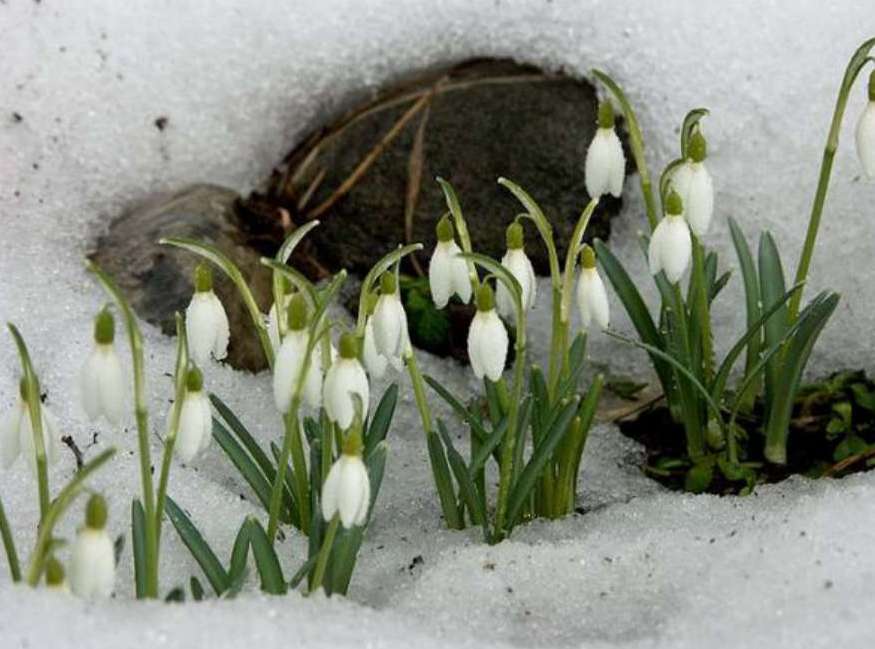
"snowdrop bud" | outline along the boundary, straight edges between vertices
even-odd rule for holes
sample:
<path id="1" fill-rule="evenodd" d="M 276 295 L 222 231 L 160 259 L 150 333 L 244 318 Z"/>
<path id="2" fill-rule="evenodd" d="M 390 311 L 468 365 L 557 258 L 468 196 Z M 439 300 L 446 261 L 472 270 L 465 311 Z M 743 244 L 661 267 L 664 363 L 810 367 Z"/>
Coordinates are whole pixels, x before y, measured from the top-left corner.
<path id="1" fill-rule="evenodd" d="M 95 346 L 80 374 L 80 392 L 83 408 L 91 420 L 96 420 L 102 416 L 111 424 L 116 424 L 120 421 L 124 408 L 124 380 L 120 361 L 114 347 L 114 319 L 109 310 L 104 309 L 96 316 L 94 331 Z"/>
<path id="2" fill-rule="evenodd" d="M 212 290 L 212 273 L 207 263 L 201 263 L 195 269 L 195 292 L 186 311 L 186 322 L 189 352 L 195 362 L 203 366 L 207 362 L 211 353 L 218 360 L 225 358 L 230 335 L 228 318 L 221 302 Z"/>
<path id="3" fill-rule="evenodd" d="M 521 286 L 523 308 L 527 310 L 533 306 L 535 300 L 537 287 L 535 273 L 531 262 L 524 250 L 524 237 L 522 225 L 515 222 L 508 227 L 506 237 L 508 249 L 500 262 L 503 266 L 508 269 Z M 510 292 L 500 281 L 497 286 L 496 301 L 498 313 L 508 319 L 516 317 L 514 302 Z"/>
<path id="4" fill-rule="evenodd" d="M 302 295 L 296 294 L 291 300 L 287 311 L 289 328 L 276 355 L 273 378 L 273 387 L 276 407 L 281 412 L 285 413 L 289 411 L 294 393 L 299 390 L 299 382 L 303 381 L 300 390 L 300 394 L 308 405 L 317 409 L 321 403 L 322 364 L 320 351 L 314 348 L 310 355 L 310 360 L 305 377 L 301 376 L 307 355 L 310 338 L 307 328 L 308 320 L 308 310 L 306 301 Z"/>
<path id="5" fill-rule="evenodd" d="M 46 588 L 63 592 L 68 592 L 69 590 L 63 565 L 54 556 L 50 556 L 46 563 L 45 576 Z"/>
<path id="6" fill-rule="evenodd" d="M 376 378 L 380 378 L 384 375 L 388 365 L 388 359 L 377 351 L 376 344 L 374 338 L 373 322 L 371 317 L 368 317 L 366 321 L 362 352 L 365 368 L 372 379 Z"/>
<path id="7" fill-rule="evenodd" d="M 582 326 L 587 330 L 593 320 L 602 329 L 607 328 L 609 321 L 609 306 L 605 286 L 597 270 L 595 253 L 590 246 L 584 245 L 581 255 L 581 273 L 578 281 L 577 292 L 577 299 L 581 317 Z"/>
<path id="8" fill-rule="evenodd" d="M 365 525 L 370 503 L 370 485 L 368 473 L 362 458 L 362 442 L 360 433 L 357 429 L 352 431 L 345 441 L 342 456 L 336 460 L 330 469 L 322 488 L 321 503 L 323 517 L 326 522 L 339 514 L 343 528 Z"/>
<path id="9" fill-rule="evenodd" d="M 28 403 L 27 382 L 23 377 L 20 383 L 19 399 L 15 407 L 6 414 L 0 422 L 0 461 L 6 470 L 11 467 L 20 454 L 24 455 L 32 471 L 36 473 L 36 460 L 32 422 Z M 57 422 L 46 406 L 42 405 L 40 409 L 41 413 L 43 440 L 47 463 L 54 464 L 59 458 L 59 438 Z"/>
<path id="10" fill-rule="evenodd" d="M 598 119 L 599 127 L 587 151 L 585 163 L 585 177 L 587 192 L 591 197 L 596 198 L 609 193 L 616 197 L 621 196 L 625 172 L 625 158 L 620 141 L 614 129 L 614 118 L 613 109 L 609 101 L 604 101 L 599 104 Z"/>
<path id="11" fill-rule="evenodd" d="M 689 148 L 689 159 L 682 163 L 674 172 L 672 176 L 672 186 L 677 192 L 682 201 L 684 214 L 691 230 L 699 237 L 706 235 L 712 218 L 714 198 L 712 178 L 704 163 L 707 153 L 707 147 L 705 139 L 701 132 L 697 131 L 691 137 Z"/>
<path id="12" fill-rule="evenodd" d="M 478 291 L 477 298 L 477 311 L 470 326 L 467 343 L 469 360 L 476 377 L 480 379 L 485 376 L 494 382 L 501 378 L 506 362 L 508 346 L 508 335 L 504 325 L 494 308 L 494 298 L 492 288 L 485 282 Z"/>
<path id="13" fill-rule="evenodd" d="M 184 462 L 190 462 L 210 445 L 212 435 L 212 419 L 210 403 L 208 398 L 203 390 L 203 377 L 201 371 L 193 365 L 187 370 L 185 395 L 183 398 L 174 450 L 178 457 Z"/>
<path id="14" fill-rule="evenodd" d="M 359 351 L 359 342 L 353 333 L 344 333 L 340 339 L 340 358 L 328 369 L 323 386 L 323 402 L 326 413 L 330 420 L 337 423 L 344 431 L 353 423 L 355 412 L 354 394 L 361 400 L 363 410 L 362 417 L 366 417 L 369 403 L 369 384 L 364 369 L 358 359 Z"/>
<path id="15" fill-rule="evenodd" d="M 678 282 L 690 263 L 692 248 L 689 229 L 683 216 L 683 202 L 678 194 L 673 189 L 667 198 L 665 207 L 666 215 L 660 222 L 652 234 L 648 251 L 650 271 L 653 276 L 664 270 L 667 279 L 672 283 Z"/>
<path id="16" fill-rule="evenodd" d="M 102 496 L 96 494 L 91 496 L 86 507 L 85 525 L 79 531 L 73 547 L 70 565 L 70 587 L 77 596 L 87 599 L 96 599 L 109 597 L 113 591 L 115 576 L 115 555 L 113 543 L 105 529 L 107 514 L 106 503 Z"/>
<path id="17" fill-rule="evenodd" d="M 401 357 L 406 352 L 405 345 L 409 339 L 407 329 L 407 319 L 399 293 L 395 276 L 392 272 L 385 272 L 381 278 L 381 293 L 371 318 L 373 329 L 374 341 L 377 351 L 389 359 Z"/>
<path id="18" fill-rule="evenodd" d="M 870 74 L 868 86 L 868 95 L 869 101 L 858 122 L 856 129 L 856 146 L 859 159 L 868 178 L 875 179 L 875 69 Z"/>
<path id="19" fill-rule="evenodd" d="M 429 282 L 432 298 L 437 308 L 441 309 L 445 307 L 452 295 L 456 294 L 463 303 L 467 304 L 470 300 L 472 291 L 471 284 L 468 274 L 468 266 L 464 259 L 458 256 L 461 250 L 454 240 L 454 230 L 449 217 L 445 216 L 439 222 L 436 229 L 438 241 L 429 264 Z"/>

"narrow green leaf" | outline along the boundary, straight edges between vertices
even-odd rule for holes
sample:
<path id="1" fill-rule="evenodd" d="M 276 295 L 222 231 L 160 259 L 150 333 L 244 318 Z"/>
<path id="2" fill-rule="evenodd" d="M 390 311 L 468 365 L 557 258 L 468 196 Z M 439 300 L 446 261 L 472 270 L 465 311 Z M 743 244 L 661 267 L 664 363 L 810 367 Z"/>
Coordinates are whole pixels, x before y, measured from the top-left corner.
<path id="1" fill-rule="evenodd" d="M 236 594 L 242 587 L 247 571 L 247 562 L 250 544 L 249 535 L 249 525 L 245 520 L 239 530 L 234 543 L 229 564 L 228 577 L 228 593 L 232 594 Z"/>
<path id="2" fill-rule="evenodd" d="M 286 585 L 278 558 L 273 547 L 269 541 L 266 532 L 259 522 L 253 518 L 249 518 L 250 542 L 254 557 L 261 581 L 261 589 L 269 594 L 278 595 L 286 594 Z"/>
<path id="3" fill-rule="evenodd" d="M 763 309 L 767 309 L 778 302 L 786 292 L 784 275 L 779 253 L 776 245 L 770 234 L 766 232 L 761 237 L 759 247 L 759 268 L 761 301 Z M 784 336 L 788 321 L 787 308 L 781 308 L 768 319 L 764 326 L 764 343 L 768 348 Z M 765 377 L 765 395 L 767 412 L 772 408 L 774 395 L 779 391 L 781 357 L 772 358 L 766 366 Z"/>
<path id="4" fill-rule="evenodd" d="M 447 454 L 450 466 L 459 486 L 460 494 L 471 515 L 472 522 L 483 527 L 484 533 L 488 540 L 488 531 L 485 507 L 485 495 L 478 491 L 471 477 L 471 472 L 465 464 L 464 460 L 455 448 L 443 422 L 440 418 L 437 423 Z"/>
<path id="5" fill-rule="evenodd" d="M 18 583 L 21 579 L 20 564 L 15 546 L 11 528 L 7 519 L 3 505 L 0 499 L 0 533 L 4 547 L 8 562 L 11 580 Z"/>
<path id="6" fill-rule="evenodd" d="M 396 407 L 399 389 L 397 384 L 393 383 L 385 391 L 377 407 L 367 428 L 365 439 L 365 457 L 369 456 L 376 446 L 386 438 L 394 413 Z"/>
<path id="7" fill-rule="evenodd" d="M 261 473 L 268 482 L 272 483 L 276 474 L 275 464 L 270 459 L 248 430 L 230 409 L 217 395 L 210 393 L 209 397 L 215 409 L 251 457 L 255 462 Z"/>
<path id="8" fill-rule="evenodd" d="M 228 576 L 219 560 L 200 532 L 185 513 L 171 497 L 167 495 L 166 504 L 166 512 L 180 538 L 189 550 L 192 556 L 198 563 L 217 596 L 221 596 L 228 588 L 229 580 Z"/>
<path id="9" fill-rule="evenodd" d="M 442 509 L 447 525 L 452 529 L 460 529 L 464 523 L 460 519 L 455 490 L 444 450 L 437 433 L 431 431 L 426 434 L 427 446 L 434 479 Z"/>
<path id="10" fill-rule="evenodd" d="M 213 436 L 219 445 L 229 458 L 245 480 L 252 488 L 263 507 L 267 510 L 269 506 L 271 494 L 271 486 L 260 469 L 253 461 L 243 448 L 219 420 L 214 417 L 213 422 Z"/>
<path id="11" fill-rule="evenodd" d="M 195 577 L 193 575 L 190 579 L 190 590 L 194 601 L 202 601 L 205 595 L 203 587 L 199 580 Z"/>
<path id="12" fill-rule="evenodd" d="M 137 599 L 143 599 L 146 595 L 146 583 L 147 575 L 145 551 L 145 513 L 141 502 L 136 498 L 132 500 L 131 515 L 132 547 L 134 567 L 135 589 Z"/>

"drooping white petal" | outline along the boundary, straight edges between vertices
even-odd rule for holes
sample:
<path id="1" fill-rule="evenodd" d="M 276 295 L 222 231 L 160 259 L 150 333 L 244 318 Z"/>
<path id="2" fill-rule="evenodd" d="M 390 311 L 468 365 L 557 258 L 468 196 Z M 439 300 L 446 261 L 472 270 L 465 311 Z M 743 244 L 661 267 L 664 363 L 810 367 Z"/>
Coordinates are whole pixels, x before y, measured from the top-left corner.
<path id="1" fill-rule="evenodd" d="M 82 370 L 80 381 L 80 389 L 83 407 L 90 420 L 96 420 L 102 416 L 106 418 L 109 423 L 116 424 L 120 421 L 124 410 L 124 379 L 120 361 L 113 345 L 109 344 L 98 344 L 94 348 Z"/>
<path id="2" fill-rule="evenodd" d="M 480 380 L 484 375 L 492 381 L 498 381 L 503 373 L 506 362 L 508 346 L 508 335 L 504 325 L 496 311 L 494 309 L 487 311 L 478 310 L 473 319 L 468 333 L 468 351 L 470 363 L 476 377 Z"/>
<path id="3" fill-rule="evenodd" d="M 322 514 L 325 521 L 329 521 L 338 513 L 342 524 L 346 529 L 356 525 L 362 525 L 366 522 L 370 499 L 370 486 L 367 470 L 360 456 L 343 454 L 332 466 L 323 485 L 321 500 Z"/>
<path id="4" fill-rule="evenodd" d="M 211 353 L 218 361 L 226 357 L 229 338 L 229 323 L 224 308 L 216 295 L 211 291 L 195 292 L 186 311 L 186 324 L 188 339 L 189 352 L 191 356 L 198 365 L 205 365 Z"/>
<path id="5" fill-rule="evenodd" d="M 185 395 L 180 413 L 179 426 L 175 443 L 174 450 L 182 462 L 190 462 L 208 445 L 212 435 L 212 426 L 210 405 L 208 399 L 202 389 L 194 392 L 189 392 Z"/>
<path id="6" fill-rule="evenodd" d="M 472 291 L 466 261 L 456 255 L 462 251 L 454 241 L 439 241 L 436 246 L 429 265 L 429 285 L 435 306 L 440 309 L 444 308 L 453 294 L 457 295 L 464 304 L 470 301 Z"/>
<path id="7" fill-rule="evenodd" d="M 338 511 L 339 507 L 339 501 L 341 474 L 342 473 L 340 461 L 336 461 L 331 467 L 322 487 L 321 500 L 321 506 L 323 518 L 328 523 Z"/>
<path id="8" fill-rule="evenodd" d="M 400 356 L 403 351 L 403 346 L 407 324 L 406 315 L 399 294 L 396 292 L 392 294 L 381 295 L 377 302 L 371 321 L 373 329 L 374 341 L 377 351 L 388 358 Z"/>
<path id="9" fill-rule="evenodd" d="M 288 413 L 298 379 L 300 379 L 308 344 L 308 335 L 306 330 L 288 331 L 281 344 L 275 359 L 273 375 L 273 386 L 275 405 L 280 412 Z"/>
<path id="10" fill-rule="evenodd" d="M 25 414 L 25 403 L 19 399 L 15 406 L 6 412 L 0 420 L 0 462 L 5 470 L 12 466 L 19 455 L 21 450 L 20 435 L 21 422 Z"/>
<path id="11" fill-rule="evenodd" d="M 609 321 L 609 306 L 607 294 L 604 284 L 596 268 L 584 268 L 581 272 L 577 288 L 577 298 L 583 327 L 588 329 L 593 321 L 602 329 L 607 328 Z"/>
<path id="12" fill-rule="evenodd" d="M 661 220 L 652 236 L 649 248 L 650 268 L 652 274 L 657 274 L 660 270 L 664 271 L 667 278 L 672 284 L 678 282 L 688 267 L 691 256 L 691 239 L 689 229 L 684 218 L 679 215 L 669 215 Z"/>
<path id="13" fill-rule="evenodd" d="M 364 363 L 368 373 L 372 379 L 377 378 L 381 378 L 385 373 L 388 363 L 387 359 L 377 351 L 376 345 L 374 339 L 373 324 L 370 316 L 366 322 L 362 353 Z"/>
<path id="14" fill-rule="evenodd" d="M 870 101 L 864 110 L 857 124 L 855 135 L 857 153 L 865 173 L 869 179 L 875 179 L 875 101 Z"/>
<path id="15" fill-rule="evenodd" d="M 43 441 L 47 464 L 52 465 L 58 461 L 60 453 L 57 421 L 50 411 L 42 404 L 41 411 Z M 36 472 L 36 459 L 34 441 L 34 435 L 30 413 L 27 409 L 20 420 L 20 433 L 19 437 L 21 451 L 32 471 Z"/>
<path id="16" fill-rule="evenodd" d="M 697 162 L 687 161 L 678 167 L 672 176 L 672 186 L 681 198 L 684 208 L 684 215 L 692 231 L 699 237 L 706 235 L 712 219 L 714 202 L 712 178 L 704 162 Z"/>
<path id="17" fill-rule="evenodd" d="M 357 394 L 361 400 L 363 409 L 362 418 L 367 415 L 369 400 L 369 387 L 367 377 L 363 368 L 357 359 L 340 357 L 331 367 L 326 374 L 323 391 L 323 404 L 329 419 L 339 425 L 341 429 L 346 429 L 352 424 L 355 413 L 355 403 L 352 395 Z"/>
<path id="18" fill-rule="evenodd" d="M 267 328 L 270 341 L 274 350 L 278 349 L 280 345 L 280 334 L 278 317 L 276 303 L 272 304 L 267 317 Z M 292 296 L 289 294 L 283 295 L 283 312 L 287 309 Z"/>
<path id="19" fill-rule="evenodd" d="M 537 287 L 533 266 L 523 249 L 511 249 L 506 252 L 501 261 L 502 265 L 509 270 L 514 277 L 520 284 L 522 291 L 522 300 L 523 308 L 529 310 L 533 305 L 535 300 Z M 502 282 L 498 282 L 496 293 L 496 308 L 502 316 L 509 319 L 515 317 L 515 310 L 510 293 Z"/>
<path id="20" fill-rule="evenodd" d="M 613 128 L 599 128 L 588 148 L 585 163 L 585 181 L 588 194 L 592 197 L 598 197 L 609 193 L 616 197 L 621 196 L 625 172 L 625 158 L 619 138 Z"/>
<path id="21" fill-rule="evenodd" d="M 109 597 L 113 591 L 115 579 L 115 566 L 114 545 L 106 531 L 85 527 L 78 532 L 73 546 L 68 576 L 71 589 L 77 596 L 87 599 L 97 599 Z"/>

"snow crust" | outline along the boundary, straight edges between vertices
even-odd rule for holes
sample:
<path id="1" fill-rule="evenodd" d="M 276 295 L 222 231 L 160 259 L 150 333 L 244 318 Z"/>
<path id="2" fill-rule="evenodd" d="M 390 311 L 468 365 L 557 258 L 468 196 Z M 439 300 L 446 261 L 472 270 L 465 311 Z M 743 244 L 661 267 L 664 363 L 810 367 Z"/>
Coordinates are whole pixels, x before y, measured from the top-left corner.
<path id="1" fill-rule="evenodd" d="M 734 265 L 725 218 L 734 215 L 750 237 L 766 226 L 774 232 L 791 269 L 800 247 L 837 86 L 850 53 L 875 30 L 875 6 L 868 0 L 786 2 L 482 1 L 442 1 L 150 2 L 4 0 L 0 13 L 0 320 L 18 323 L 31 348 L 51 408 L 88 457 L 111 444 L 120 449 L 112 467 L 92 482 L 109 497 L 112 532 L 126 532 L 130 499 L 140 491 L 132 419 L 123 431 L 89 425 L 75 403 L 74 381 L 90 347 L 91 320 L 103 296 L 82 269 L 83 254 L 112 216 L 152 194 L 207 180 L 245 191 L 261 179 L 302 134 L 322 119 L 412 68 L 482 55 L 509 56 L 582 75 L 594 65 L 608 71 L 623 85 L 638 111 L 654 168 L 676 155 L 677 126 L 688 108 L 704 105 L 713 111 L 704 123 L 717 190 L 715 224 L 709 238 Z M 12 586 L 0 570 L 0 646 L 109 647 L 369 646 L 801 647 L 870 647 L 875 609 L 875 476 L 812 483 L 801 478 L 761 489 L 747 499 L 669 494 L 642 476 L 635 465 L 641 451 L 609 425 L 597 426 L 587 448 L 582 484 L 584 515 L 529 525 L 498 547 L 484 547 L 475 531 L 449 532 L 442 528 L 410 389 L 402 378 L 402 400 L 390 435 L 391 455 L 381 499 L 348 599 L 266 598 L 251 587 L 235 601 L 179 605 L 132 603 L 130 552 L 123 554 L 115 600 L 98 606 Z M 850 124 L 864 105 L 863 85 L 852 96 L 807 294 L 829 286 L 845 296 L 815 355 L 815 371 L 873 365 L 872 223 L 875 186 L 863 182 L 850 144 Z M 170 493 L 188 509 L 220 556 L 228 556 L 239 520 L 258 511 L 248 490 L 216 447 L 193 466 L 173 466 Z M 206 372 L 207 387 L 222 396 L 262 440 L 279 434 L 268 380 L 212 365 Z M 36 488 L 23 462 L 0 477 L 0 489 L 21 553 L 27 556 L 37 518 Z M 172 390 L 173 342 L 145 326 L 149 396 L 153 427 L 160 432 Z M 611 243 L 639 277 L 647 277 L 633 234 L 645 224 L 635 177 Z M 161 571 L 165 591 L 200 573 L 168 524 Z M 590 355 L 613 372 L 648 374 L 641 355 L 596 337 Z M 0 409 L 13 406 L 19 365 L 10 339 L 0 345 Z M 423 354 L 420 365 L 459 392 L 477 388 L 469 372 Z M 717 311 L 718 331 L 737 330 L 743 321 L 739 280 L 734 279 Z M 545 350 L 549 290 L 542 290 L 532 324 L 535 357 Z M 305 554 L 303 539 L 290 533 L 280 552 L 289 572 Z M 73 474 L 75 460 L 67 452 L 50 473 L 55 488 Z M 630 329 L 615 300 L 612 319 L 621 332 Z M 71 536 L 80 518 L 77 507 L 62 528 Z"/>

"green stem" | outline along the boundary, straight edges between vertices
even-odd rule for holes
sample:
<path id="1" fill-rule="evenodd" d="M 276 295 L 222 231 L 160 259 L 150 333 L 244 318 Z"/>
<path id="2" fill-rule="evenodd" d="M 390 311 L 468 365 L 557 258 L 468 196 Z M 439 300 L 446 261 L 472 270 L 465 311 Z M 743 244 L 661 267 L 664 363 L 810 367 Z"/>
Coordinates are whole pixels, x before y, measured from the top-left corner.
<path id="1" fill-rule="evenodd" d="M 316 592 L 322 585 L 327 565 L 336 535 L 339 523 L 339 515 L 335 513 L 328 527 L 318 556 L 311 587 L 309 592 Z"/>
<path id="2" fill-rule="evenodd" d="M 18 555 L 16 550 L 12 533 L 3 505 L 2 500 L 0 500 L 0 536 L 2 536 L 2 540 L 7 558 L 11 578 L 13 582 L 20 582 L 21 578 L 21 573 Z"/>
<path id="3" fill-rule="evenodd" d="M 704 250 L 699 238 L 692 234 L 693 252 L 693 279 L 696 290 L 694 297 L 695 317 L 698 321 L 701 340 L 702 368 L 706 385 L 712 380 L 714 370 L 713 363 L 714 359 L 709 306 L 707 292 L 704 264 Z"/>
<path id="4" fill-rule="evenodd" d="M 269 506 L 269 515 L 267 531 L 268 540 L 273 544 L 278 530 L 279 518 L 286 472 L 290 458 L 295 465 L 294 469 L 293 483 L 300 516 L 301 529 L 306 532 L 309 525 L 309 502 L 305 502 L 305 489 L 301 483 L 301 476 L 306 480 L 306 467 L 300 472 L 296 459 L 297 453 L 293 453 L 293 449 L 301 446 L 298 416 L 300 405 L 300 398 L 296 395 L 292 400 L 289 410 L 283 417 L 284 429 L 283 445 L 277 463 L 277 470 L 272 488 Z"/>
<path id="5" fill-rule="evenodd" d="M 513 395 L 510 402 L 507 430 L 502 445 L 499 472 L 499 482 L 493 539 L 495 543 L 506 537 L 509 530 L 505 530 L 505 520 L 507 509 L 507 501 L 510 491 L 517 432 L 517 423 L 524 381 L 525 361 L 525 315 L 521 314 L 518 318 L 516 354 L 514 369 Z"/>
<path id="6" fill-rule="evenodd" d="M 842 121 L 850 92 L 858 75 L 868 61 L 868 54 L 875 44 L 875 37 L 863 43 L 849 61 L 837 98 L 829 133 L 823 155 L 817 187 L 803 247 L 798 264 L 794 284 L 800 284 L 806 281 L 827 194 L 835 154 L 837 150 Z M 791 325 L 797 319 L 801 304 L 802 292 L 798 291 L 791 299 L 788 311 L 788 321 Z"/>

